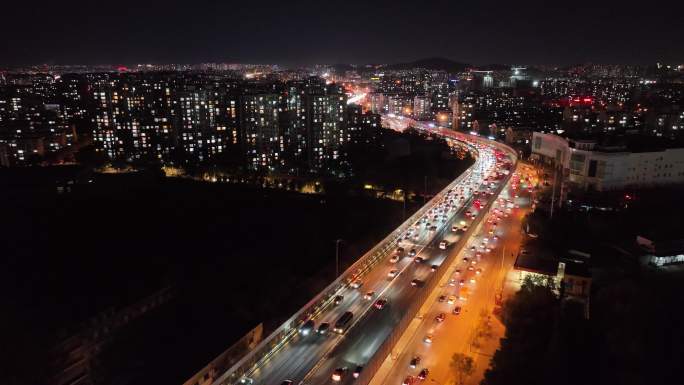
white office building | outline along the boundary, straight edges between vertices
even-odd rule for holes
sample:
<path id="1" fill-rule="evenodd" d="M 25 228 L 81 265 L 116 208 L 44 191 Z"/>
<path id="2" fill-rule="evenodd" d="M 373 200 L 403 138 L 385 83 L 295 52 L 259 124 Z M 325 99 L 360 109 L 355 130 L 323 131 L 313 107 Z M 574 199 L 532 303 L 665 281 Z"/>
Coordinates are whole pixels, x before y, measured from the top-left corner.
<path id="1" fill-rule="evenodd" d="M 663 185 L 684 183 L 684 148 L 656 149 L 649 151 L 631 152 L 624 146 L 607 147 L 597 145 L 596 141 L 586 140 L 574 140 L 551 134 L 546 134 L 534 132 L 532 140 L 532 157 L 552 164 L 561 165 L 567 176 L 566 181 L 583 189 L 600 191 L 633 188 L 653 187 Z"/>

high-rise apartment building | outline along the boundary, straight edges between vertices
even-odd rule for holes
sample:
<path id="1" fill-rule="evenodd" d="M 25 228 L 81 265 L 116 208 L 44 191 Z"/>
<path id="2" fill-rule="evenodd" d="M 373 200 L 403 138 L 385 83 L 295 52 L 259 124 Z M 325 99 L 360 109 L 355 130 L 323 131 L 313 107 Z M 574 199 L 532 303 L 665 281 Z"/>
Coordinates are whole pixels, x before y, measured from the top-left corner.
<path id="1" fill-rule="evenodd" d="M 105 152 L 109 159 L 131 161 L 153 158 L 167 160 L 174 142 L 173 121 L 174 117 L 173 110 L 174 102 L 171 88 L 160 83 L 149 81 L 138 83 L 133 78 L 103 77 L 94 82 L 92 96 L 95 102 L 93 138 Z"/>
<path id="2" fill-rule="evenodd" d="M 243 95 L 241 99 L 241 128 L 244 146 L 247 157 L 248 167 L 255 169 L 272 169 L 281 164 L 284 147 L 283 136 L 280 130 L 280 119 L 279 114 L 281 109 L 282 95 L 274 93 L 260 93 L 256 94 Z"/>
<path id="3" fill-rule="evenodd" d="M 449 84 L 446 82 L 436 82 L 431 85 L 432 107 L 436 110 L 444 110 L 448 109 L 449 99 L 450 93 Z"/>
<path id="4" fill-rule="evenodd" d="M 311 168 L 316 169 L 321 167 L 326 160 L 336 160 L 340 154 L 340 147 L 349 141 L 349 133 L 347 132 L 346 111 L 347 97 L 335 87 L 329 87 L 324 94 L 315 94 L 307 95 L 307 139 L 309 164 Z"/>
<path id="5" fill-rule="evenodd" d="M 380 93 L 369 93 L 368 97 L 370 105 L 370 111 L 375 114 L 382 114 L 388 111 L 388 102 L 387 98 L 384 94 Z"/>
<path id="6" fill-rule="evenodd" d="M 64 117 L 60 106 L 55 104 L 45 104 L 41 99 L 26 94 L 18 87 L 0 93 L 0 166 L 8 167 L 35 164 L 48 154 L 56 152 L 72 144 L 76 138 L 73 128 Z"/>
<path id="7" fill-rule="evenodd" d="M 413 104 L 413 115 L 416 119 L 421 120 L 429 120 L 432 118 L 431 101 L 431 97 L 424 95 L 418 95 L 414 97 Z"/>

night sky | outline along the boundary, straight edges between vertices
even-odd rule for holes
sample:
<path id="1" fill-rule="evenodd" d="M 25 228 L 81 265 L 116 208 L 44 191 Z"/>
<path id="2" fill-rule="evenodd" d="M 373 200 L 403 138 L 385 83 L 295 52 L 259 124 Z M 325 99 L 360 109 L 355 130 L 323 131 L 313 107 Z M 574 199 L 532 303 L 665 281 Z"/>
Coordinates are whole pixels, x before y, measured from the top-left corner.
<path id="1" fill-rule="evenodd" d="M 61 1 L 35 1 L 15 0 L 1 4 L 0 33 L 0 65 L 53 64 L 106 64 L 232 62 L 296 65 L 315 63 L 393 63 L 437 56 L 474 64 L 505 63 L 536 64 L 613 63 L 646 64 L 656 62 L 684 62 L 684 1 L 553 1 L 475 1 L 385 0 L 313 1 L 258 0 L 236 1 L 175 0 Z"/>

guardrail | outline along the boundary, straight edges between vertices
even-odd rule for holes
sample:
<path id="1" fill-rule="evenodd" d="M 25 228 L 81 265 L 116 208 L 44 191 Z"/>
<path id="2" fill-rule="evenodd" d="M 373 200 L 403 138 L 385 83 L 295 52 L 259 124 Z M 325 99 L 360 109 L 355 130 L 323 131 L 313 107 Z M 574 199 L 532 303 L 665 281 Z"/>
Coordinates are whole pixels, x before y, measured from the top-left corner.
<path id="1" fill-rule="evenodd" d="M 476 159 L 472 166 L 464 172 L 441 191 L 385 238 L 348 268 L 334 281 L 280 326 L 246 355 L 214 381 L 211 385 L 230 385 L 237 384 L 260 366 L 264 364 L 288 342 L 298 335 L 297 330 L 298 326 L 309 319 L 314 319 L 330 306 L 335 296 L 354 279 L 361 277 L 380 261 L 387 257 L 398 243 L 404 233 L 424 215 L 427 211 L 444 197 L 448 191 L 455 187 L 465 178 L 469 176 L 479 160 L 479 152 L 478 148 L 465 140 L 461 142 L 468 147 L 471 153 Z"/>

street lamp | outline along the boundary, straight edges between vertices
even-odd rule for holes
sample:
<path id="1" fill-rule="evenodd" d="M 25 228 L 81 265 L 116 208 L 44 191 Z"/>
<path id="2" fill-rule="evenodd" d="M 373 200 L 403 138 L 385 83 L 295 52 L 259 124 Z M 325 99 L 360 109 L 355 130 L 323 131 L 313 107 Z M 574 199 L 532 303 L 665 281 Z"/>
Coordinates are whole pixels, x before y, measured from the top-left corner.
<path id="1" fill-rule="evenodd" d="M 344 241 L 341 239 L 337 239 L 336 242 L 336 246 L 335 273 L 335 278 L 336 280 L 339 275 L 339 259 L 340 243 Z"/>

